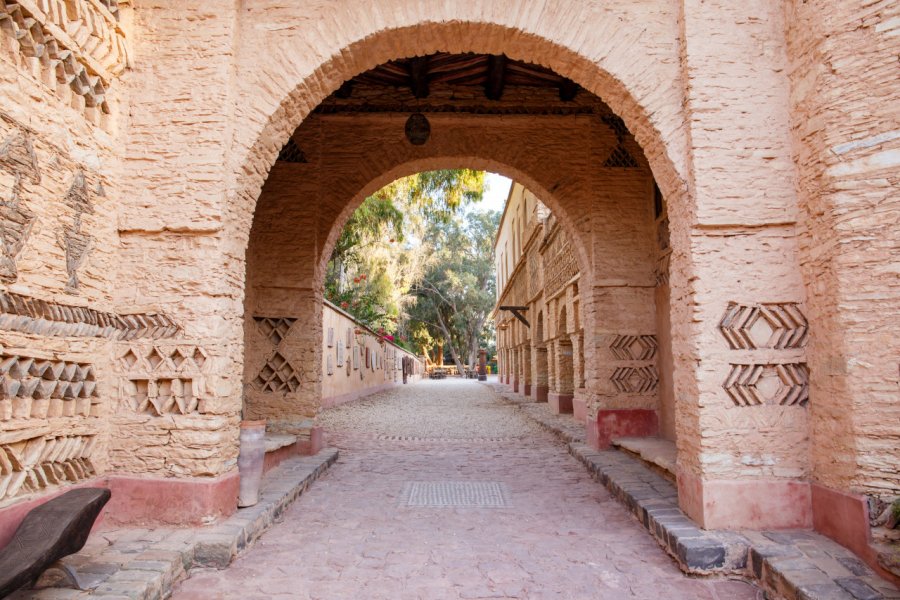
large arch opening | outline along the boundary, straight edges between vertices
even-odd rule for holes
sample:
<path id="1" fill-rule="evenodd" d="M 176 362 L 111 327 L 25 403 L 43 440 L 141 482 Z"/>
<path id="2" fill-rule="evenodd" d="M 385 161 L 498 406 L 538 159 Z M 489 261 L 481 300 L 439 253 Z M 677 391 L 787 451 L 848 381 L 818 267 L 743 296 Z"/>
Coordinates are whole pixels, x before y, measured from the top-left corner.
<path id="1" fill-rule="evenodd" d="M 427 170 L 465 168 L 495 171 L 516 180 L 551 211 L 545 238 L 534 244 L 533 261 L 541 261 L 549 324 L 553 339 L 535 337 L 528 326 L 516 323 L 503 334 L 513 345 L 500 351 L 506 379 L 517 393 L 563 397 L 570 411 L 577 395 L 577 416 L 597 445 L 609 445 L 612 435 L 632 435 L 627 424 L 641 421 L 643 434 L 667 412 L 661 410 L 659 387 L 656 367 L 657 323 L 668 320 L 668 305 L 658 307 L 654 296 L 665 249 L 658 245 L 665 209 L 645 153 L 622 119 L 598 96 L 548 68 L 498 55 L 440 53 L 388 62 L 344 82 L 299 124 L 282 149 L 257 202 L 247 255 L 244 381 L 245 417 L 268 419 L 271 430 L 294 434 L 310 427 L 322 403 L 322 381 L 329 367 L 322 363 L 322 340 L 331 334 L 321 323 L 323 277 L 332 249 L 345 223 L 366 197 L 396 178 Z M 512 241 L 507 274 L 528 268 L 521 230 Z M 291 324 L 284 340 L 274 345 L 259 326 L 260 320 L 286 320 Z M 262 385 L 268 375 L 287 364 L 297 384 L 274 391 Z M 415 144 L 407 134 L 408 121 L 414 113 L 428 121 L 429 133 L 425 143 Z M 548 390 L 542 389 L 542 359 L 531 358 L 547 351 Z M 566 332 L 558 332 L 557 316 L 568 314 Z M 523 228 L 530 215 L 507 214 Z M 611 414 L 616 426 L 604 431 Z"/>

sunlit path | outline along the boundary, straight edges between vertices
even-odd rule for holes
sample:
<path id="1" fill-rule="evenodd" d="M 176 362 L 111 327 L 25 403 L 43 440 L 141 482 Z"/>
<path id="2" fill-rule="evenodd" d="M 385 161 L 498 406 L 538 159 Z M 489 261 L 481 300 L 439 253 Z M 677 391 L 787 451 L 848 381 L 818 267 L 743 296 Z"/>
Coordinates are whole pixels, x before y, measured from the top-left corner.
<path id="1" fill-rule="evenodd" d="M 740 581 L 688 579 L 659 547 L 556 441 L 512 408 L 498 403 L 492 389 L 469 380 L 449 379 L 406 386 L 325 412 L 321 419 L 332 444 L 342 449 L 340 463 L 287 511 L 284 519 L 226 571 L 198 571 L 172 596 L 177 600 L 216 598 L 467 598 L 750 599 L 758 597 L 756 589 Z"/>

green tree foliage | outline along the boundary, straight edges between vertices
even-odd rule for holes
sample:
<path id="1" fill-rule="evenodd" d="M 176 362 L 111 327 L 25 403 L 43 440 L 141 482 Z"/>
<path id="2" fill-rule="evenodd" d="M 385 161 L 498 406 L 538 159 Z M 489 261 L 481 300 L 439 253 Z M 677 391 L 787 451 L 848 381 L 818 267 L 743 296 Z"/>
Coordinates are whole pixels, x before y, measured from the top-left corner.
<path id="1" fill-rule="evenodd" d="M 482 198 L 484 179 L 483 172 L 462 169 L 425 172 L 397 180 L 369 197 L 348 221 L 337 242 L 330 261 L 325 284 L 326 297 L 372 328 L 394 336 L 397 342 L 416 352 L 427 352 L 442 347 L 448 350 L 459 368 L 476 361 L 479 347 L 487 342 L 485 323 L 494 301 L 493 244 L 500 213 L 465 210 Z"/>
<path id="2" fill-rule="evenodd" d="M 464 364 L 475 365 L 479 348 L 484 345 L 489 337 L 485 324 L 495 301 L 495 280 L 493 266 L 493 242 L 499 222 L 500 215 L 497 211 L 473 212 L 462 215 L 456 215 L 444 222 L 434 222 L 429 226 L 428 237 L 431 250 L 423 276 L 418 280 L 413 289 L 416 300 L 409 312 L 410 319 L 426 326 L 432 338 L 442 340 L 458 369 L 462 370 Z"/>

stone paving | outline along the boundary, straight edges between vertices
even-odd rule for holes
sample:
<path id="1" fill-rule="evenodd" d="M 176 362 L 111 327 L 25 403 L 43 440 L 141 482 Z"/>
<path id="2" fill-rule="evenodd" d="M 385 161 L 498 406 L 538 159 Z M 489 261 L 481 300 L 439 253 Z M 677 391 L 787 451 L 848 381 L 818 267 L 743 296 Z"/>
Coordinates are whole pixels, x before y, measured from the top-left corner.
<path id="1" fill-rule="evenodd" d="M 389 598 L 393 599 L 500 598 L 759 600 L 764 596 L 755 586 L 739 579 L 687 577 L 628 512 L 569 455 L 564 444 L 513 407 L 501 404 L 492 389 L 470 380 L 448 379 L 401 387 L 323 413 L 321 417 L 330 444 L 341 449 L 339 462 L 284 513 L 284 520 L 223 571 L 195 569 L 172 596 L 178 600 L 218 598 L 299 599 Z"/>

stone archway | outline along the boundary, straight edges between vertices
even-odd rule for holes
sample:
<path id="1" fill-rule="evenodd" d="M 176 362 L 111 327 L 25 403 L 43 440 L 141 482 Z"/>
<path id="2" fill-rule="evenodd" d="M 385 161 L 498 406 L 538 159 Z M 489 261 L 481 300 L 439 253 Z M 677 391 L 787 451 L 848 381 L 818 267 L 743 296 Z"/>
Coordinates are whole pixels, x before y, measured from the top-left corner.
<path id="1" fill-rule="evenodd" d="M 783 61 L 783 14 L 769 5 L 764 19 L 752 18 L 751 8 L 661 3 L 649 7 L 628 2 L 560 7 L 522 0 L 495 11 L 493 5 L 392 0 L 363 15 L 338 1 L 302 14 L 304 7 L 284 6 L 273 12 L 238 6 L 206 17 L 205 27 L 218 27 L 228 44 L 204 54 L 211 71 L 227 83 L 185 104 L 184 87 L 170 86 L 171 78 L 155 76 L 160 64 L 135 77 L 155 106 L 170 99 L 186 117 L 163 129 L 134 127 L 131 140 L 163 146 L 196 137 L 196 125 L 211 114 L 222 120 L 210 153 L 198 152 L 183 164 L 169 157 L 142 166 L 132 185 L 134 201 L 123 207 L 120 222 L 123 249 L 140 272 L 153 271 L 159 289 L 146 285 L 139 273 L 123 273 L 120 290 L 140 289 L 143 298 L 185 322 L 185 335 L 212 349 L 214 398 L 208 403 L 234 423 L 240 402 L 244 256 L 259 193 L 282 146 L 320 102 L 351 77 L 387 60 L 439 51 L 500 53 L 546 66 L 602 97 L 633 134 L 668 204 L 672 251 L 666 258 L 672 302 L 672 386 L 678 405 L 679 480 L 685 509 L 706 525 L 736 522 L 708 499 L 726 495 L 733 481 L 748 495 L 752 514 L 778 515 L 768 523 L 806 524 L 809 516 L 809 494 L 785 511 L 767 509 L 775 495 L 759 491 L 772 485 L 787 495 L 807 473 L 805 411 L 776 404 L 763 410 L 766 427 L 753 427 L 754 417 L 736 406 L 721 386 L 740 361 L 714 325 L 731 304 L 750 307 L 764 303 L 797 306 L 805 299 L 796 258 L 796 206 L 788 131 L 788 87 Z M 594 338 L 584 340 L 589 366 L 600 353 L 610 360 L 611 339 L 647 336 L 652 316 L 637 310 L 621 322 L 596 313 L 607 305 L 584 299 L 585 326 Z M 595 298 L 625 290 L 652 295 L 652 268 L 637 285 L 621 285 L 624 280 L 614 269 L 582 286 Z M 571 205 L 563 216 L 573 231 L 591 231 L 592 240 L 607 238 L 606 223 Z M 777 455 L 783 468 L 773 475 L 762 459 L 749 468 L 741 462 L 749 447 Z M 182 256 L 195 261 L 196 271 L 170 267 L 165 258 L 174 240 L 187 248 Z M 153 35 L 164 36 L 194 21 L 172 18 L 170 6 Z M 585 371 L 586 388 L 596 390 L 610 383 L 600 372 Z M 777 360 L 794 360 L 805 373 L 805 350 L 778 354 Z M 198 291 L 196 272 L 214 273 L 215 285 Z M 210 474 L 223 473 L 234 450 L 224 450 Z M 737 81 L 729 75 L 737 61 L 755 74 Z M 219 449 L 232 448 L 236 432 L 210 442 Z M 158 216 L 145 215 L 148 193 L 163 190 L 154 196 Z M 750 98 L 765 98 L 765 110 L 745 110 Z M 599 191 L 590 206 L 614 201 L 610 194 Z M 726 428 L 743 432 L 718 448 Z M 593 242 L 586 244 L 595 272 L 598 255 Z M 715 102 L 724 88 L 739 102 Z M 589 402 L 610 400 L 609 391 L 589 396 Z M 701 435 L 701 424 L 713 424 L 717 435 Z M 570 183 L 556 180 L 547 186 L 555 193 Z M 734 31 L 735 17 L 747 22 L 745 30 Z M 727 457 L 712 465 L 705 457 L 710 454 Z M 310 285 L 303 292 L 315 300 L 315 289 Z M 116 297 L 127 305 L 128 290 Z M 317 239 L 320 260 L 325 238 Z M 641 390 L 660 385 L 648 380 Z M 726 263 L 729 278 L 719 277 Z M 178 65 L 180 51 L 169 62 Z"/>

